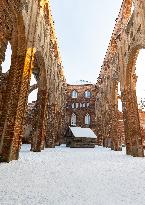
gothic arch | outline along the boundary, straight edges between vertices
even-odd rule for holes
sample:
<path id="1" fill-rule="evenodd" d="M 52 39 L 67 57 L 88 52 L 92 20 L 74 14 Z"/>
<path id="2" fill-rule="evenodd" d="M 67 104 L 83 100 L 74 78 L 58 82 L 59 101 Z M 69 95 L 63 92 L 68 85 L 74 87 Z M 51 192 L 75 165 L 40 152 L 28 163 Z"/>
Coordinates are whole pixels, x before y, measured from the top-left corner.
<path id="1" fill-rule="evenodd" d="M 3 32 L 1 36 L 4 36 L 0 40 L 0 47 L 2 47 L 2 51 L 4 54 L 6 47 L 6 42 L 10 41 L 12 48 L 12 59 L 7 82 L 6 91 L 7 89 L 5 98 L 2 103 L 3 104 L 2 109 L 0 124 L 0 137 L 1 135 L 0 142 L 0 161 L 5 161 L 9 162 L 13 159 L 17 159 L 19 151 L 20 145 L 20 138 L 22 127 L 22 123 L 23 115 L 25 107 L 25 100 L 23 86 L 25 71 L 24 67 L 27 48 L 26 47 L 25 28 L 22 15 L 18 10 L 17 5 L 15 8 L 10 4 L 14 3 L 9 3 L 2 1 L 3 5 L 1 19 L 2 17 L 2 28 L 3 28 L 0 32 Z M 8 10 L 9 16 L 4 13 Z M 3 61 L 4 57 L 0 61 L 1 62 Z M 21 101 L 21 106 L 19 105 Z"/>
<path id="2" fill-rule="evenodd" d="M 126 75 L 125 88 L 122 94 L 124 108 L 123 109 L 124 117 L 125 137 L 127 149 L 127 154 L 130 154 L 134 156 L 143 156 L 143 151 L 141 135 L 140 123 L 139 116 L 137 98 L 136 91 L 136 87 L 137 77 L 135 72 L 136 70 L 136 62 L 139 51 L 143 46 L 139 46 L 139 45 L 135 47 L 134 47 L 129 54 L 127 67 L 126 71 Z"/>
<path id="3" fill-rule="evenodd" d="M 45 63 L 43 58 L 40 52 L 36 52 L 34 58 L 34 62 L 32 71 L 35 76 L 36 74 L 36 76 L 38 87 L 37 99 L 36 104 L 36 112 L 34 116 L 33 123 L 32 142 L 31 147 L 31 151 L 40 152 L 43 148 L 44 150 L 45 137 L 46 133 L 44 132 L 45 128 L 46 120 L 45 114 L 47 106 L 46 107 L 47 97 L 47 83 L 46 72 Z"/>
<path id="4" fill-rule="evenodd" d="M 119 81 L 121 85 L 121 96 L 123 111 L 124 126 L 125 130 L 126 146 L 126 153 L 133 156 L 144 156 L 142 147 L 138 114 L 136 94 L 135 86 L 136 82 L 135 69 L 135 63 L 137 58 L 138 52 L 141 48 L 145 48 L 144 18 L 144 9 L 145 9 L 143 1 L 129 0 L 123 0 L 122 4 L 113 32 L 104 60 L 100 73 L 97 84 L 99 89 L 97 96 L 97 102 L 96 102 L 98 110 L 97 112 L 98 118 L 97 122 L 99 125 L 99 119 L 101 119 L 102 126 L 98 129 L 98 134 L 102 140 L 106 138 L 106 128 L 107 122 L 105 118 L 105 114 L 109 108 L 111 118 L 110 123 L 111 130 L 112 142 L 116 147 L 119 142 L 117 138 L 117 131 L 116 129 L 118 121 L 116 102 L 117 103 L 116 85 Z M 108 108 L 106 108 L 105 104 L 108 104 Z M 114 146 L 110 148 L 114 148 Z"/>

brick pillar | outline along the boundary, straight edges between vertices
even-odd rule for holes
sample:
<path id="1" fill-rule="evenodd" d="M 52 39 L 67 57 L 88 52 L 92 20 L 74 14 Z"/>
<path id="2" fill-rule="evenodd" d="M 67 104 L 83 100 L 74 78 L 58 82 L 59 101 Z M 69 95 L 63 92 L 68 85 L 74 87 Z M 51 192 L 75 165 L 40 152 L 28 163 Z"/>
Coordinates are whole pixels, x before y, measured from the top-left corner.
<path id="1" fill-rule="evenodd" d="M 111 108 L 109 103 L 108 110 L 107 116 L 108 114 L 108 120 L 107 118 L 108 122 L 107 130 L 108 140 L 108 148 L 111 148 L 112 144 L 112 140 L 111 131 L 112 123 L 111 112 Z"/>
<path id="2" fill-rule="evenodd" d="M 51 116 L 51 124 L 52 126 L 50 128 L 50 137 L 51 135 L 50 140 L 52 137 L 52 144 L 53 142 L 52 147 L 55 147 L 56 133 L 56 105 L 54 104 L 50 105 L 52 106 L 51 109 L 51 113 L 52 111 Z"/>
<path id="3" fill-rule="evenodd" d="M 97 131 L 97 144 L 98 146 L 102 146 L 103 144 L 103 139 L 102 130 L 102 126 L 101 117 L 98 117 L 97 115 L 97 125 L 96 123 Z"/>
<path id="4" fill-rule="evenodd" d="M 35 120 L 33 127 L 32 138 L 31 151 L 37 152 L 41 152 L 42 149 L 44 149 L 45 137 L 45 119 L 46 103 L 46 90 L 38 90 L 37 101 L 35 113 L 34 118 L 35 116 L 34 122 Z"/>
<path id="5" fill-rule="evenodd" d="M 5 121 L 2 121 L 1 122 L 2 127 L 4 125 L 3 134 L 3 140 L 1 144 L 2 146 L 1 155 L 2 161 L 6 161 L 9 162 L 9 161 L 18 159 L 20 146 L 21 144 L 21 140 L 22 124 L 25 111 L 25 107 L 27 99 L 28 94 L 28 90 L 30 79 L 30 75 L 32 67 L 32 63 L 33 49 L 27 49 L 27 51 L 25 55 L 18 55 L 17 58 L 15 56 L 14 61 L 17 66 L 13 68 L 13 63 L 12 61 L 12 66 L 10 71 L 8 84 L 7 89 L 9 91 L 7 97 L 7 103 L 4 107 L 3 112 L 3 116 L 4 116 L 6 112 L 6 117 Z M 4 122 L 4 124 L 3 125 L 2 122 Z"/>
<path id="6" fill-rule="evenodd" d="M 115 151 L 120 151 L 122 150 L 121 143 L 117 128 L 118 128 L 118 115 L 116 106 L 114 105 L 112 108 L 112 134 L 111 132 L 112 136 L 112 145 L 111 149 Z"/>
<path id="7" fill-rule="evenodd" d="M 105 112 L 103 107 L 102 116 L 102 129 L 103 143 L 103 147 L 106 147 L 106 138 L 105 131 L 106 127 L 104 126 L 106 126 L 105 119 Z"/>
<path id="8" fill-rule="evenodd" d="M 65 128 L 65 113 L 62 113 L 66 111 L 62 110 L 60 112 L 60 119 L 58 131 L 59 137 L 59 144 L 62 144 L 64 142 Z"/>
<path id="9" fill-rule="evenodd" d="M 144 155 L 144 153 L 142 143 L 141 132 L 139 119 L 138 106 L 137 102 L 136 91 L 130 88 L 126 91 L 122 92 L 123 106 L 123 111 L 124 125 L 125 133 L 126 149 L 126 153 L 135 157 L 143 157 Z"/>
<path id="10" fill-rule="evenodd" d="M 47 126 L 46 137 L 46 148 L 54 148 L 55 146 L 55 107 L 52 103 L 52 105 L 49 105 L 48 108 L 48 117 L 47 122 L 48 122 Z"/>
<path id="11" fill-rule="evenodd" d="M 2 119 L 0 123 L 0 128 L 2 132 L 2 135 L 0 144 L 0 148 L 1 152 L 0 151 L 1 161 L 3 161 L 8 162 L 12 160 L 17 160 L 19 152 L 21 140 L 20 138 L 22 129 L 22 123 L 25 111 L 25 107 L 26 103 L 30 78 L 30 77 L 32 58 L 33 49 L 27 49 L 27 53 L 26 53 L 22 55 L 22 53 L 20 54 L 16 51 L 13 52 L 12 57 L 12 61 L 11 68 L 9 73 L 9 77 L 7 85 L 7 93 L 6 102 L 4 105 L 2 115 Z"/>
<path id="12" fill-rule="evenodd" d="M 105 131 L 106 127 L 105 129 L 105 105 L 104 107 L 105 104 L 101 102 L 104 102 L 105 100 L 104 96 L 104 92 L 102 90 L 102 96 L 100 100 L 100 106 L 101 104 L 100 111 L 100 118 L 99 116 L 100 122 L 99 121 L 100 127 L 100 136 L 102 139 L 102 146 L 105 147 L 106 147 L 105 142 L 106 138 Z"/>
<path id="13" fill-rule="evenodd" d="M 117 91 L 118 87 L 117 89 L 118 82 L 114 80 L 112 83 L 112 99 L 111 97 L 112 101 L 111 103 L 112 105 L 111 113 L 112 123 L 111 131 L 112 139 L 112 145 L 111 149 L 115 151 L 120 151 L 122 150 L 121 145 L 121 144 L 117 130 L 118 124 L 118 104 Z"/>
<path id="14" fill-rule="evenodd" d="M 0 32 L 0 79 L 2 75 L 2 66 L 1 65 L 5 58 L 5 54 L 7 46 L 7 42 L 8 43 L 6 39 L 4 38 L 4 34 Z M 1 27 L 0 25 L 0 29 L 3 29 Z"/>
<path id="15" fill-rule="evenodd" d="M 62 128 L 61 125 L 60 113 L 58 110 L 56 113 L 56 126 L 55 137 L 56 135 L 55 140 L 55 145 L 59 145 L 59 143 L 62 129 L 61 131 Z"/>
<path id="16" fill-rule="evenodd" d="M 132 153 L 131 147 L 132 147 L 131 143 L 131 139 L 129 133 L 128 135 L 129 130 L 128 117 L 126 106 L 126 100 L 127 102 L 126 95 L 125 91 L 121 93 L 122 103 L 123 118 L 124 124 L 125 139 L 126 149 L 126 153 L 127 155 L 131 155 Z"/>
<path id="17" fill-rule="evenodd" d="M 0 85 L 0 119 L 2 119 L 2 116 L 1 116 L 4 104 L 7 102 L 5 102 L 6 100 L 6 94 L 7 94 L 6 90 L 8 78 L 8 75 L 6 74 L 2 74 Z"/>
<path id="18" fill-rule="evenodd" d="M 107 148 L 111 148 L 111 142 L 112 140 L 110 134 L 110 125 L 111 127 L 110 122 L 110 110 L 108 107 L 108 111 L 106 111 L 105 121 L 106 127 L 106 135 L 105 133 L 106 137 L 106 146 Z"/>
<path id="19" fill-rule="evenodd" d="M 7 46 L 7 42 L 8 43 L 6 39 L 4 38 L 4 34 L 1 34 L 0 32 L 0 82 L 1 80 L 0 85 L 0 119 L 2 119 L 2 115 L 1 117 L 3 106 L 6 102 L 6 88 L 8 77 L 8 75 L 6 74 L 2 74 L 2 67 L 1 65 L 5 58 L 5 54 Z M 0 139 L 2 135 L 2 130 L 0 130 Z M 5 119 L 4 115 L 3 118 Z M 2 30 L 1 26 L 0 27 Z"/>

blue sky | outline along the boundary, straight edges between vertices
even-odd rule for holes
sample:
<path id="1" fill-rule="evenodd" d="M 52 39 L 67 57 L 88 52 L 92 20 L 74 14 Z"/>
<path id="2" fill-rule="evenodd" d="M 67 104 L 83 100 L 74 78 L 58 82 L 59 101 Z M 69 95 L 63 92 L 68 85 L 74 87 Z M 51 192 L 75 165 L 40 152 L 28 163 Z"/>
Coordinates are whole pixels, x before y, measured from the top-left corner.
<path id="1" fill-rule="evenodd" d="M 67 81 L 70 82 L 74 82 L 80 79 L 88 80 L 94 82 L 96 82 L 97 77 L 105 55 L 111 36 L 115 24 L 115 20 L 117 17 L 121 6 L 122 0 L 90 0 L 92 1 L 84 0 L 51 0 L 51 6 L 54 20 L 61 53 Z"/>
<path id="2" fill-rule="evenodd" d="M 96 83 L 97 78 L 108 46 L 115 23 L 115 19 L 117 18 L 122 2 L 122 0 L 89 0 L 51 0 L 51 5 L 53 17 L 55 24 L 56 31 L 61 54 L 65 72 L 67 83 L 73 83 L 81 79 L 90 81 Z M 144 86 L 145 74 L 145 69 L 142 69 L 145 64 L 145 51 L 141 51 L 137 61 L 137 73 L 139 76 L 137 86 L 137 92 L 138 96 L 145 96 Z M 6 60 L 3 64 L 3 71 L 9 68 L 10 60 L 10 45 L 6 55 Z M 37 94 L 34 91 L 29 97 L 29 102 L 36 99 Z M 34 78 L 31 83 L 33 84 Z"/>

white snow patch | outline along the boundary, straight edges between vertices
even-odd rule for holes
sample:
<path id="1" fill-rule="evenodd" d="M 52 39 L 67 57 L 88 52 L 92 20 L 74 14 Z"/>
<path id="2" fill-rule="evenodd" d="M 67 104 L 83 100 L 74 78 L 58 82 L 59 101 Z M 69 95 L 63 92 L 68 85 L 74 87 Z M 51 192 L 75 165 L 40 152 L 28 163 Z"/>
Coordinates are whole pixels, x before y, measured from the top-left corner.
<path id="1" fill-rule="evenodd" d="M 139 205 L 144 204 L 145 198 L 145 158 L 135 158 L 125 155 L 125 151 L 121 152 L 115 152 L 105 148 L 97 147 L 94 149 L 71 149 L 64 146 L 53 149 L 46 149 L 40 153 L 34 153 L 29 151 L 30 147 L 27 145 L 23 145 L 20 155 L 20 159 L 17 161 L 13 161 L 8 164 L 4 163 L 0 163 L 0 205 L 77 205 Z"/>
<path id="2" fill-rule="evenodd" d="M 74 137 L 87 138 L 97 138 L 97 137 L 93 131 L 89 128 L 74 127 L 69 127 L 74 135 Z"/>

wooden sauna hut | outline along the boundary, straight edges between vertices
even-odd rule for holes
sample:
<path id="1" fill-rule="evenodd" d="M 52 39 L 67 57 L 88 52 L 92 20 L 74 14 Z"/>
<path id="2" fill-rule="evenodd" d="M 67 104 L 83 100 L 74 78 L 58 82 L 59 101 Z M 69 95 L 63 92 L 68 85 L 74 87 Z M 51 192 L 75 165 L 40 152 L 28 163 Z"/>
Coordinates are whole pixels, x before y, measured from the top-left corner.
<path id="1" fill-rule="evenodd" d="M 72 148 L 94 148 L 95 146 L 97 137 L 93 131 L 89 128 L 73 127 L 69 127 L 66 133 L 66 137 L 65 135 L 66 141 L 66 146 Z"/>

